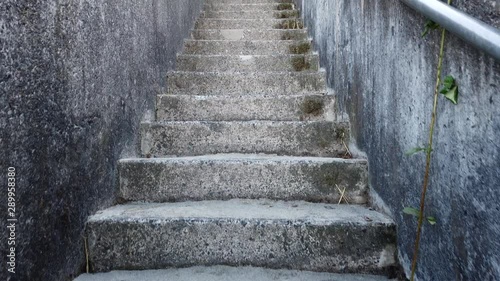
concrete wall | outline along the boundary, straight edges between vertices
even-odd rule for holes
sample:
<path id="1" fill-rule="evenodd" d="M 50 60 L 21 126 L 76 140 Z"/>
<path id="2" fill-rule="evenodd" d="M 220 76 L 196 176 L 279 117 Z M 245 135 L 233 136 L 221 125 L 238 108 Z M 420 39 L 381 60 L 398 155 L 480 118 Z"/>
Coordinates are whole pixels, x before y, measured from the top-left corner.
<path id="1" fill-rule="evenodd" d="M 175 54 L 182 46 L 182 39 L 187 37 L 202 4 L 202 0 L 79 0 L 44 1 L 40 0 L 1 0 L 0 5 L 0 180 L 0 212 L 2 220 L 0 230 L 0 280 L 69 280 L 83 267 L 84 255 L 82 232 L 87 216 L 114 203 L 116 160 L 122 157 L 135 155 L 140 121 L 146 111 L 154 109 L 155 95 L 164 83 L 166 71 L 174 67 Z M 17 172 L 17 253 L 16 275 L 6 274 L 7 232 L 5 219 L 7 203 L 7 169 L 13 165 Z"/>
<path id="2" fill-rule="evenodd" d="M 425 19 L 396 0 L 298 0 L 309 32 L 321 57 L 321 65 L 328 70 L 328 84 L 337 94 L 340 108 L 348 113 L 353 131 L 353 143 L 368 156 L 370 167 L 370 185 L 385 203 L 398 225 L 401 261 L 407 271 L 412 256 L 416 224 L 415 219 L 402 214 L 404 206 L 417 206 L 423 180 L 424 155 L 405 156 L 404 152 L 416 146 L 424 146 L 428 137 L 437 62 L 439 32 L 434 32 L 425 39 L 420 38 Z M 438 226 L 425 225 L 418 274 L 419 280 L 500 280 L 500 108 L 500 63 L 453 36 L 448 36 L 443 73 L 454 75 L 460 87 L 459 105 L 453 105 L 440 96 L 438 109 L 439 115 L 437 123 L 427 213 L 438 218 Z M 456 0 L 456 6 L 495 26 L 500 28 L 500 15 L 498 1 L 474 0 Z"/>

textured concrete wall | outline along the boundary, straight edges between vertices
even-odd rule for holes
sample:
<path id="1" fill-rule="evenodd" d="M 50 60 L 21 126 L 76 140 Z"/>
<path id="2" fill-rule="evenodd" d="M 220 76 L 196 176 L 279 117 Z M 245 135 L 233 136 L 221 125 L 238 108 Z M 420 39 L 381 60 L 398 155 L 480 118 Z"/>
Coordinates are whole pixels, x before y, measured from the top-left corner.
<path id="1" fill-rule="evenodd" d="M 82 232 L 87 215 L 112 204 L 114 200 L 116 164 L 119 157 L 136 155 L 139 122 L 147 110 L 153 110 L 157 91 L 163 86 L 166 71 L 173 68 L 176 53 L 180 48 L 201 8 L 202 0 L 106 0 L 63 0 L 53 1 L 31 0 L 1 0 L 0 5 L 0 180 L 0 211 L 2 220 L 0 230 L 1 269 L 0 280 L 67 280 L 82 267 L 84 259 Z M 6 274 L 7 233 L 5 218 L 7 203 L 7 166 L 15 166 L 17 173 L 17 254 L 16 275 Z"/>
<path id="2" fill-rule="evenodd" d="M 424 40 L 420 36 L 426 19 L 396 0 L 298 0 L 310 33 L 321 56 L 321 65 L 328 70 L 328 83 L 338 95 L 340 107 L 348 113 L 353 131 L 353 142 L 369 157 L 371 186 L 385 203 L 398 224 L 400 253 L 404 267 L 408 269 L 413 250 L 416 220 L 401 213 L 404 206 L 417 206 L 423 180 L 424 166 L 424 155 L 408 157 L 403 153 L 413 147 L 425 145 L 428 135 L 437 62 L 439 32 L 434 32 Z M 500 63 L 453 36 L 449 36 L 446 45 L 446 55 L 444 61 L 444 74 L 454 74 L 460 87 L 459 105 L 455 106 L 440 97 L 430 184 L 426 212 L 437 217 L 438 225 L 433 227 L 426 225 L 424 229 L 419 270 L 419 280 L 500 280 L 500 202 Z M 472 0 L 456 0 L 456 6 L 499 28 L 500 16 L 498 1 Z"/>

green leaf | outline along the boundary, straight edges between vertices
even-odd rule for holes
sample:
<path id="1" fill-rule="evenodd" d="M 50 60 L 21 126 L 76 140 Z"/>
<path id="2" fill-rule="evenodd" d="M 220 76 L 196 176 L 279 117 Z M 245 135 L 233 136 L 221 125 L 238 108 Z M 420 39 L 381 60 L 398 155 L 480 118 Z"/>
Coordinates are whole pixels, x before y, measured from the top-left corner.
<path id="1" fill-rule="evenodd" d="M 421 152 L 427 152 L 428 150 L 428 148 L 426 147 L 416 147 L 411 149 L 404 153 L 408 156 L 411 156 Z"/>
<path id="2" fill-rule="evenodd" d="M 428 219 L 426 220 L 430 223 L 428 224 L 435 225 L 437 224 L 437 221 L 435 217 L 430 216 L 426 218 Z"/>
<path id="3" fill-rule="evenodd" d="M 442 94 L 449 100 L 454 104 L 456 105 L 458 102 L 458 86 L 454 86 L 454 87 L 443 93 Z"/>
<path id="4" fill-rule="evenodd" d="M 420 213 L 418 209 L 411 207 L 407 207 L 403 209 L 403 213 L 414 216 L 418 218 L 419 217 L 419 213 Z"/>
<path id="5" fill-rule="evenodd" d="M 449 75 L 445 77 L 444 80 L 443 84 L 446 89 L 451 89 L 455 84 L 455 80 L 453 76 Z"/>
<path id="6" fill-rule="evenodd" d="M 440 91 L 440 93 L 444 95 L 447 99 L 451 101 L 452 103 L 457 104 L 458 100 L 458 87 L 455 82 L 455 78 L 450 75 L 448 75 L 444 78 L 443 83 L 443 87 Z"/>
<path id="7" fill-rule="evenodd" d="M 424 26 L 425 28 L 421 36 L 424 37 L 432 30 L 439 28 L 439 24 L 438 24 L 433 21 L 429 19 L 428 18 Z"/>

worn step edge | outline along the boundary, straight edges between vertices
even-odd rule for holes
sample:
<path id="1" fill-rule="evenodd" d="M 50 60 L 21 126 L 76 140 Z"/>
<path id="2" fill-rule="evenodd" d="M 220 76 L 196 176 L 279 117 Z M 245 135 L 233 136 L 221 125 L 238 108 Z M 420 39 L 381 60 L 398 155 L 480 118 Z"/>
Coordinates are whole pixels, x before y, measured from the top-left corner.
<path id="1" fill-rule="evenodd" d="M 238 19 L 296 19 L 300 18 L 300 14 L 298 10 L 283 10 L 279 11 L 273 10 L 275 11 L 205 11 L 200 14 L 200 18 L 215 18 Z"/>
<path id="2" fill-rule="evenodd" d="M 276 95 L 285 94 L 294 94 L 299 95 L 313 93 L 326 93 L 326 72 L 322 70 L 315 72 L 247 72 L 243 73 L 233 72 L 192 72 L 174 71 L 167 74 L 167 80 L 168 94 L 209 95 L 238 95 L 247 93 Z"/>
<path id="3" fill-rule="evenodd" d="M 206 3 L 209 4 L 213 3 L 218 4 L 278 4 L 282 3 L 289 4 L 293 3 L 293 0 L 206 0 L 205 4 Z"/>
<path id="4" fill-rule="evenodd" d="M 194 157 L 136 159 L 123 159 L 119 161 L 120 198 L 126 201 L 164 202 L 175 201 L 225 200 L 237 198 L 246 198 L 251 199 L 264 198 L 280 200 L 303 200 L 313 202 L 320 202 L 364 204 L 368 201 L 367 161 L 359 159 L 349 159 L 310 157 L 294 157 L 254 155 L 225 154 Z"/>
<path id="5" fill-rule="evenodd" d="M 184 42 L 183 54 L 204 55 L 266 55 L 289 54 L 310 54 L 312 51 L 312 45 L 311 40 L 198 40 L 186 39 Z"/>
<path id="6" fill-rule="evenodd" d="M 174 121 L 172 122 L 150 122 L 141 124 L 141 151 L 143 156 L 150 157 L 159 157 L 171 155 L 186 156 L 226 153 L 259 153 L 298 156 L 341 157 L 347 154 L 345 142 L 349 135 L 349 127 L 347 123 L 342 123 L 323 121 L 306 121 L 300 122 L 286 121 Z"/>
<path id="7" fill-rule="evenodd" d="M 293 29 L 302 29 L 304 26 L 303 22 L 300 18 L 286 19 L 245 19 L 239 18 L 235 19 L 213 18 L 199 18 L 195 24 L 195 29 L 286 29 L 284 30 Z"/>
<path id="8" fill-rule="evenodd" d="M 319 55 L 316 53 L 304 55 L 290 55 L 286 54 L 282 55 L 195 55 L 181 54 L 177 56 L 176 69 L 179 71 L 195 71 L 199 72 L 210 71 L 216 71 L 263 72 L 272 71 L 276 72 L 293 71 L 301 72 L 306 71 L 319 71 Z"/>
<path id="9" fill-rule="evenodd" d="M 80 275 L 75 281 L 323 281 L 327 280 L 332 281 L 389 281 L 386 277 L 374 275 L 364 275 L 325 273 L 291 270 L 281 270 L 250 267 L 240 267 L 218 266 L 206 267 L 198 266 L 191 268 L 135 271 L 115 271 L 107 273 L 87 274 Z"/>
<path id="10" fill-rule="evenodd" d="M 96 271 L 143 269 L 159 269 L 171 267 L 178 267 L 222 265 L 250 266 L 317 271 L 351 273 L 380 273 L 395 263 L 396 226 L 389 217 L 361 206 L 312 203 L 297 201 L 288 202 L 265 200 L 238 200 L 224 201 L 206 201 L 153 204 L 135 203 L 115 206 L 100 212 L 90 217 L 87 223 L 87 233 L 89 258 Z"/>
<path id="11" fill-rule="evenodd" d="M 204 4 L 203 10 L 206 11 L 243 11 L 241 10 L 248 11 L 261 11 L 278 10 L 276 11 L 283 10 L 295 10 L 295 4 L 280 3 L 272 4 L 265 3 L 257 4 L 228 4 L 223 3 L 211 4 Z"/>
<path id="12" fill-rule="evenodd" d="M 257 120 L 280 121 L 311 121 L 316 120 L 337 121 L 337 116 L 335 106 L 335 96 L 331 95 L 305 95 L 251 96 L 244 95 L 236 96 L 202 96 L 180 95 L 157 95 L 156 120 L 160 122 L 165 121 L 246 121 Z"/>
<path id="13" fill-rule="evenodd" d="M 238 40 L 242 41 L 273 40 L 308 40 L 307 29 L 303 29 L 292 30 L 274 29 L 267 29 L 263 30 L 251 29 L 228 29 L 224 30 L 216 29 L 191 30 L 191 38 L 194 40 L 229 40 L 234 41 Z"/>

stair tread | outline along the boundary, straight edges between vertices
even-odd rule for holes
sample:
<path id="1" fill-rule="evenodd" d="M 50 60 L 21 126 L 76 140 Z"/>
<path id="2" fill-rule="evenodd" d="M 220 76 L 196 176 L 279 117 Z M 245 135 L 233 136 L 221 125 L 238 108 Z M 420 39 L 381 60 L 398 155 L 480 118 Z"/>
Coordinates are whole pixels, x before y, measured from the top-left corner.
<path id="1" fill-rule="evenodd" d="M 190 96 L 179 94 L 175 94 L 161 93 L 156 96 L 159 97 L 180 97 L 187 98 L 195 100 L 220 100 L 235 99 L 239 100 L 268 99 L 273 99 L 271 100 L 282 98 L 301 98 L 310 96 L 329 97 L 334 97 L 334 95 L 324 93 L 320 94 L 316 93 L 304 94 L 287 94 L 279 95 L 281 94 L 273 95 L 262 94 L 248 95 L 243 94 L 241 95 L 223 95 L 225 94 L 217 95 L 205 95 L 201 94 L 197 95 L 188 95 Z"/>
<path id="2" fill-rule="evenodd" d="M 232 125 L 278 125 L 282 124 L 291 125 L 303 125 L 328 124 L 332 123 L 344 125 L 347 125 L 347 122 L 341 122 L 320 120 L 304 121 L 297 121 L 293 120 L 291 121 L 269 120 L 259 120 L 237 121 L 230 120 L 228 121 L 214 121 L 194 120 L 189 121 L 153 121 L 143 122 L 142 124 L 154 126 L 156 125 L 160 126 L 167 125 L 185 125 L 209 124 Z"/>
<path id="3" fill-rule="evenodd" d="M 202 22 L 207 21 L 207 22 L 212 21 L 221 21 L 242 22 L 276 22 L 280 22 L 292 20 L 293 21 L 300 21 L 300 19 L 298 18 L 247 18 L 236 18 L 238 19 L 232 18 L 200 18 L 198 22 Z"/>
<path id="4" fill-rule="evenodd" d="M 315 52 L 311 52 L 313 53 L 301 54 L 252 54 L 248 55 L 228 54 L 205 54 L 207 55 L 199 54 L 183 54 L 183 53 L 176 55 L 179 57 L 183 57 L 204 58 L 206 57 L 211 58 L 235 58 L 233 59 L 240 58 L 252 57 L 265 58 L 280 58 L 301 57 L 310 57 L 315 56 L 313 57 L 319 56 L 319 54 Z"/>
<path id="5" fill-rule="evenodd" d="M 282 41 L 295 39 L 296 40 L 303 40 L 307 39 L 307 29 L 305 28 L 303 29 L 286 30 L 282 29 L 267 29 L 263 30 L 253 29 L 227 29 L 223 30 L 217 29 L 201 29 L 191 30 L 191 38 L 201 40 L 230 40 L 234 41 L 241 40 L 278 40 Z"/>
<path id="6" fill-rule="evenodd" d="M 222 3 L 251 4 L 274 4 L 292 4 L 292 0 L 208 0 L 204 3 L 210 4 L 208 3 Z"/>
<path id="7" fill-rule="evenodd" d="M 325 72 L 321 70 L 313 72 L 207 72 L 179 71 L 168 72 L 167 76 L 167 86 L 169 94 L 206 95 L 227 95 L 254 94 L 267 94 L 271 95 L 296 94 L 326 93 L 327 89 Z"/>
<path id="8" fill-rule="evenodd" d="M 173 281 L 231 281 L 235 280 L 242 281 L 322 281 L 326 280 L 333 281 L 384 281 L 389 280 L 383 276 L 323 273 L 293 270 L 280 270 L 250 267 L 240 267 L 218 266 L 207 267 L 200 266 L 191 268 L 175 269 L 154 270 L 134 271 L 114 271 L 106 273 L 94 274 L 83 274 L 74 281 Z"/>
<path id="9" fill-rule="evenodd" d="M 328 120 L 332 121 L 341 120 L 335 109 L 335 96 L 322 94 L 320 95 L 309 94 L 299 95 L 277 95 L 273 96 L 259 95 L 220 96 L 182 95 L 165 95 L 161 94 L 157 96 L 157 108 L 156 115 L 157 121 L 201 121 L 242 121 L 259 120 L 276 121 L 280 120 L 285 121 Z"/>
<path id="10" fill-rule="evenodd" d="M 248 79 L 252 79 L 254 77 L 248 76 L 250 74 L 254 76 L 261 76 L 259 77 L 266 76 L 278 75 L 299 76 L 316 76 L 318 75 L 325 76 L 325 71 L 321 69 L 320 70 L 309 72 L 285 71 L 276 71 L 260 72 L 250 71 L 246 72 L 234 71 L 205 71 L 201 72 L 193 71 L 178 71 L 180 70 L 172 71 L 167 72 L 167 76 L 178 74 L 187 74 L 201 76 L 243 76 Z"/>
<path id="11" fill-rule="evenodd" d="M 244 72 L 236 71 L 205 71 L 201 72 L 197 71 L 170 71 L 167 73 L 167 77 L 172 77 L 178 75 L 188 75 L 202 77 L 212 76 L 215 77 L 234 77 L 240 79 L 253 80 L 254 78 L 271 77 L 291 78 L 298 77 L 319 77 L 323 78 L 325 76 L 325 72 L 321 69 L 317 71 L 302 72 L 292 71 L 274 71 L 262 72 L 248 71 Z M 223 94 L 223 92 L 220 93 Z"/>
<path id="12" fill-rule="evenodd" d="M 234 199 L 226 201 L 196 201 L 165 203 L 147 203 L 135 202 L 114 206 L 99 212 L 89 218 L 89 223 L 109 222 L 140 223 L 146 223 L 177 220 L 199 220 L 203 221 L 212 220 L 239 220 L 252 221 L 256 220 L 279 221 L 287 221 L 311 225 L 330 225 L 334 224 L 347 225 L 394 225 L 393 221 L 387 216 L 364 206 L 356 205 L 313 203 L 302 201 L 277 201 L 265 199 Z"/>
<path id="13" fill-rule="evenodd" d="M 235 28 L 258 29 L 266 28 L 283 29 L 301 29 L 303 26 L 302 20 L 297 18 L 293 19 L 286 19 L 266 18 L 254 19 L 232 18 L 200 18 L 195 25 L 195 29 L 202 29 Z"/>
<path id="14" fill-rule="evenodd" d="M 228 8 L 229 6 L 240 7 L 269 7 L 272 9 L 277 7 L 281 5 L 282 4 L 290 4 L 294 5 L 291 3 L 271 3 L 267 2 L 251 3 L 229 3 L 231 4 L 221 2 L 215 3 L 211 2 L 213 3 L 207 3 L 205 4 L 205 8 L 210 7 L 224 7 Z"/>
<path id="15" fill-rule="evenodd" d="M 193 156 L 167 157 L 149 158 L 123 158 L 118 161 L 123 162 L 154 162 L 158 163 L 170 161 L 178 162 L 185 161 L 222 161 L 220 162 L 229 161 L 262 161 L 285 162 L 315 162 L 322 163 L 326 162 L 349 163 L 366 163 L 366 160 L 361 158 L 349 159 L 330 157 L 295 156 L 287 156 L 263 154 L 250 154 L 228 153 L 226 154 L 216 154 Z"/>
<path id="16" fill-rule="evenodd" d="M 298 40 L 263 40 L 259 39 L 243 40 L 219 40 L 189 39 L 185 39 L 185 42 L 220 42 L 218 41 L 226 43 L 229 42 L 242 42 L 246 43 L 251 42 L 265 42 L 280 43 L 287 44 L 285 43 L 304 42 L 309 42 L 311 41 L 302 39 Z M 235 30 L 245 30 L 252 31 L 252 29 L 198 29 L 194 31 L 199 31 L 220 30 L 228 30 L 226 31 Z M 280 29 L 264 29 L 267 31 L 290 31 L 292 30 Z M 298 29 L 296 30 L 300 31 L 302 30 Z"/>
<path id="17" fill-rule="evenodd" d="M 278 18 L 285 19 L 299 19 L 299 10 L 278 10 L 258 11 L 224 11 L 205 11 L 201 13 L 200 18 L 201 19 L 211 18 L 215 19 L 219 18 L 240 19 L 280 19 Z"/>

